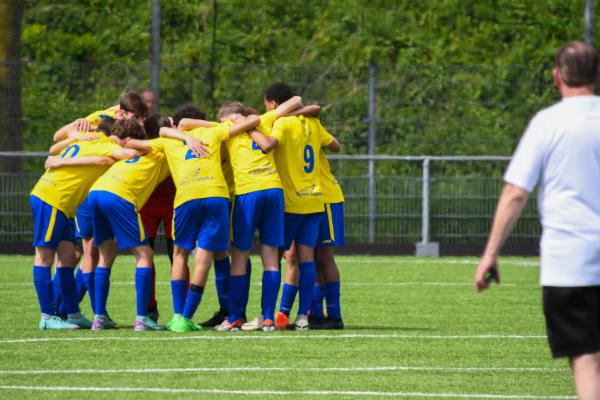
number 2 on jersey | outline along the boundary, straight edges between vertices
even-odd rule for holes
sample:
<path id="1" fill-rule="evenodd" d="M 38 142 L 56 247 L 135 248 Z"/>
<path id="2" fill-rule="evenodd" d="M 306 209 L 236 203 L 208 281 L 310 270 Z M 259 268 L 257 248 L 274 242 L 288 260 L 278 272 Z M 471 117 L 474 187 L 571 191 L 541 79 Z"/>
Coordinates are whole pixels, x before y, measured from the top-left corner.
<path id="1" fill-rule="evenodd" d="M 306 145 L 303 152 L 304 152 L 304 170 L 306 173 L 310 173 L 313 171 L 314 167 L 314 151 L 311 145 Z"/>
<path id="2" fill-rule="evenodd" d="M 62 153 L 60 157 L 63 158 L 72 158 L 76 156 L 80 150 L 80 149 L 79 145 L 75 144 L 73 145 L 71 145 L 65 148 L 64 152 Z M 69 154 L 72 150 L 72 152 L 69 156 Z"/>

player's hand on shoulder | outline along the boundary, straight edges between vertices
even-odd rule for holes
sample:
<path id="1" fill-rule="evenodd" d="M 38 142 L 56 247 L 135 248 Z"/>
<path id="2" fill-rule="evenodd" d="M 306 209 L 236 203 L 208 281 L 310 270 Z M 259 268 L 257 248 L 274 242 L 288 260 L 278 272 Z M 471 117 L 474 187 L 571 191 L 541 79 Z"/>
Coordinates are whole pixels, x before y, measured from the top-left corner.
<path id="1" fill-rule="evenodd" d="M 80 132 L 88 132 L 93 130 L 92 128 L 92 124 L 84 118 L 79 118 L 73 122 L 73 126 Z"/>
<path id="2" fill-rule="evenodd" d="M 208 148 L 208 144 L 202 141 L 191 136 L 189 136 L 186 140 L 187 145 L 191 149 L 193 153 L 201 157 L 207 157 L 211 154 Z"/>

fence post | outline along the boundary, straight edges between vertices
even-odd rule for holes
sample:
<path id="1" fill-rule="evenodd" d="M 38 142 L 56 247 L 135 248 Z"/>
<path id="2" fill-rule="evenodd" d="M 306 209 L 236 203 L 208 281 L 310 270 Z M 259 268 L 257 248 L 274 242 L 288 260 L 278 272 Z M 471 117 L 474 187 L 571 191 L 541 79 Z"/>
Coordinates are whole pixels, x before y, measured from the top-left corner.
<path id="1" fill-rule="evenodd" d="M 368 76 L 368 132 L 369 136 L 368 143 L 368 155 L 373 157 L 376 153 L 376 83 L 377 65 L 375 61 L 371 61 L 369 65 Z M 368 244 L 374 244 L 376 239 L 376 176 L 375 159 L 369 159 L 368 170 L 369 183 L 368 188 Z"/>
<path id="2" fill-rule="evenodd" d="M 423 161 L 422 168 L 422 241 L 416 244 L 416 256 L 420 256 L 439 257 L 439 243 L 435 242 L 430 242 L 430 159 L 426 157 Z"/>
<path id="3" fill-rule="evenodd" d="M 151 32 L 152 44 L 151 67 L 151 87 L 156 94 L 157 100 L 156 111 L 160 111 L 160 41 L 161 35 L 160 31 L 161 19 L 161 5 L 160 0 L 152 0 L 152 13 Z"/>
<path id="4" fill-rule="evenodd" d="M 594 17 L 593 19 L 594 13 L 594 0 L 586 0 L 584 13 L 585 33 L 585 41 L 587 44 L 594 45 L 594 27 L 593 23 Z"/>

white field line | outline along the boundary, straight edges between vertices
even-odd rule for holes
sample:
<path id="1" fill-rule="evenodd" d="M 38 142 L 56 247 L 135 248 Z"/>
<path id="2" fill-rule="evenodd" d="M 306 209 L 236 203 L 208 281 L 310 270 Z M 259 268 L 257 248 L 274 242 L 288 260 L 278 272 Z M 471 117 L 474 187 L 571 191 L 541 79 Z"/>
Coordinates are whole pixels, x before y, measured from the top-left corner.
<path id="1" fill-rule="evenodd" d="M 174 394 L 181 393 L 208 394 L 251 395 L 305 395 L 322 396 L 326 395 L 331 396 L 355 396 L 359 397 L 368 396 L 397 397 L 453 398 L 484 399 L 575 399 L 575 396 L 534 395 L 527 394 L 515 395 L 505 394 L 486 394 L 410 392 L 388 392 L 366 391 L 319 390 L 248 390 L 173 388 L 111 387 L 83 387 L 61 386 L 29 386 L 1 385 L 0 389 L 7 390 L 42 391 L 69 392 L 141 392 Z"/>
<path id="2" fill-rule="evenodd" d="M 67 337 L 8 339 L 0 340 L 0 344 L 76 341 L 162 341 L 189 340 L 205 340 L 209 341 L 218 340 L 302 340 L 306 339 L 310 340 L 321 339 L 331 340 L 348 339 L 391 339 L 422 340 L 546 340 L 546 336 L 542 335 L 503 335 L 493 334 L 459 335 L 416 335 L 394 334 L 333 334 L 329 335 L 321 334 L 281 334 L 277 333 L 268 335 L 241 335 L 224 333 L 223 335 L 163 336 L 105 336 Z"/>
<path id="3" fill-rule="evenodd" d="M 415 366 L 382 366 L 380 367 L 309 367 L 305 368 L 281 367 L 211 367 L 189 368 L 154 368 L 132 369 L 83 369 L 61 370 L 0 370 L 0 375 L 43 375 L 66 374 L 119 374 L 124 373 L 137 374 L 160 373 L 187 373 L 218 372 L 226 373 L 233 372 L 364 372 L 407 371 L 444 372 L 493 372 L 516 373 L 530 372 L 533 373 L 562 373 L 570 370 L 566 368 L 520 367 L 437 367 Z"/>

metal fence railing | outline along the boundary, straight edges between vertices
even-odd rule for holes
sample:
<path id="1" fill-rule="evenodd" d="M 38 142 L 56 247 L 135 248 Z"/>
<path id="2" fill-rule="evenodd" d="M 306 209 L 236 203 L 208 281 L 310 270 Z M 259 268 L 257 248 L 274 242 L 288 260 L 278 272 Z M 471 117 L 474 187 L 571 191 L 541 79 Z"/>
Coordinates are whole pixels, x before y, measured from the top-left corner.
<path id="1" fill-rule="evenodd" d="M 503 182 L 502 175 L 510 158 L 489 156 L 397 156 L 331 155 L 330 159 L 332 168 L 343 188 L 345 197 L 346 238 L 349 244 L 393 245 L 419 243 L 427 248 L 430 243 L 445 245 L 480 245 L 485 243 Z M 12 243 L 20 243 L 32 241 L 32 219 L 28 198 L 31 189 L 43 171 L 44 153 L 18 153 L 0 152 L 0 158 L 8 158 L 21 164 L 21 170 L 31 172 L 9 173 L 0 173 L 0 244 L 5 247 Z M 535 245 L 539 239 L 540 230 L 534 193 L 508 243 L 520 245 Z"/>

